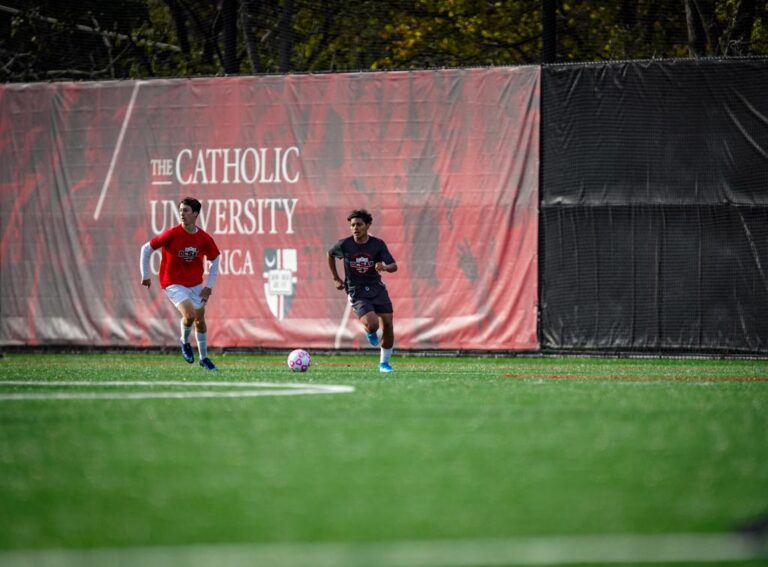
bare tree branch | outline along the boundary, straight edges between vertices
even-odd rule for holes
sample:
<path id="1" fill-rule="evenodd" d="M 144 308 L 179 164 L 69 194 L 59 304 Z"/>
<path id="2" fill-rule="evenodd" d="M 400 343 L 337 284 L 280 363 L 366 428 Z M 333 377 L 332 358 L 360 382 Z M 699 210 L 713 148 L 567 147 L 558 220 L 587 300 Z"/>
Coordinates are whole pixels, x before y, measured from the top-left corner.
<path id="1" fill-rule="evenodd" d="M 257 73 L 261 71 L 261 67 L 259 59 L 259 43 L 254 32 L 252 22 L 255 5 L 257 0 L 241 0 L 239 12 L 240 25 L 243 35 L 246 52 L 251 66 L 251 73 Z"/>
<path id="2" fill-rule="evenodd" d="M 726 55 L 745 55 L 749 53 L 751 42 L 751 37 L 757 9 L 756 0 L 741 0 L 738 4 L 736 11 L 730 24 L 723 37 L 722 52 Z"/>

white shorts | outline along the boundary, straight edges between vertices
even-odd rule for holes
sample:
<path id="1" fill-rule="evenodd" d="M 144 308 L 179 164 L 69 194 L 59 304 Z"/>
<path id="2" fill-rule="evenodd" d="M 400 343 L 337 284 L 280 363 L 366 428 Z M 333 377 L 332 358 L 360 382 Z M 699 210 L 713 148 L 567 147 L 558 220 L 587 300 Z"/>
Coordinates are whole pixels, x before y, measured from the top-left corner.
<path id="1" fill-rule="evenodd" d="M 172 284 L 165 288 L 164 291 L 171 302 L 176 306 L 187 300 L 189 300 L 193 305 L 195 309 L 200 309 L 206 305 L 200 294 L 203 288 L 202 284 L 191 287 L 187 287 L 179 284 Z"/>

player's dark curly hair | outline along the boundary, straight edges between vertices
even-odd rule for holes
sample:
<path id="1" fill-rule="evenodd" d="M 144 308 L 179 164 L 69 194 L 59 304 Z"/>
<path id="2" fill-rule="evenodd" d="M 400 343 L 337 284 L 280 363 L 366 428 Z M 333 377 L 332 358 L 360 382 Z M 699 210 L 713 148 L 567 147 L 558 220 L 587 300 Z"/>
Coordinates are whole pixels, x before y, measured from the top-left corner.
<path id="1" fill-rule="evenodd" d="M 354 210 L 347 216 L 347 221 L 351 221 L 354 218 L 358 218 L 362 220 L 365 224 L 369 225 L 372 223 L 373 219 L 372 215 L 368 211 L 364 209 Z"/>
<path id="2" fill-rule="evenodd" d="M 192 197 L 186 197 L 180 201 L 180 204 L 184 204 L 189 206 L 195 213 L 199 213 L 201 209 L 201 202 L 196 199 Z"/>

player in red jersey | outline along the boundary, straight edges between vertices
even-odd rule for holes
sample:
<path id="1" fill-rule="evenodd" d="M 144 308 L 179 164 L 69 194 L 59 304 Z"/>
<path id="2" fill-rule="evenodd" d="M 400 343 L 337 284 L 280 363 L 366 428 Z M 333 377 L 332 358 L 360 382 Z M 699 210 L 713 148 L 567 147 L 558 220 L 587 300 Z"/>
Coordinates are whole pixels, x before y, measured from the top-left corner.
<path id="1" fill-rule="evenodd" d="M 373 346 L 381 345 L 379 370 L 388 374 L 393 371 L 390 362 L 394 346 L 393 306 L 380 273 L 397 271 L 398 267 L 385 242 L 368 234 L 373 218 L 366 210 L 354 210 L 347 216 L 352 236 L 340 240 L 328 250 L 328 264 L 335 285 L 337 289 L 346 291 L 350 302 L 364 328 L 369 343 Z M 344 260 L 345 280 L 340 279 L 336 265 L 336 258 Z M 380 342 L 376 331 L 381 327 L 382 333 Z"/>
<path id="2" fill-rule="evenodd" d="M 207 327 L 205 319 L 205 307 L 210 296 L 218 274 L 220 255 L 219 249 L 211 236 L 195 225 L 201 209 L 201 202 L 188 196 L 179 203 L 180 224 L 160 234 L 142 246 L 140 262 L 142 285 L 149 288 L 151 284 L 149 276 L 149 259 L 152 251 L 161 248 L 162 254 L 159 276 L 160 284 L 168 297 L 181 314 L 181 331 L 180 342 L 183 359 L 190 364 L 194 362 L 193 350 L 189 338 L 194 324 L 199 355 L 199 365 L 210 372 L 218 369 L 207 355 Z M 205 286 L 203 286 L 203 277 L 204 271 L 203 256 L 212 262 Z"/>

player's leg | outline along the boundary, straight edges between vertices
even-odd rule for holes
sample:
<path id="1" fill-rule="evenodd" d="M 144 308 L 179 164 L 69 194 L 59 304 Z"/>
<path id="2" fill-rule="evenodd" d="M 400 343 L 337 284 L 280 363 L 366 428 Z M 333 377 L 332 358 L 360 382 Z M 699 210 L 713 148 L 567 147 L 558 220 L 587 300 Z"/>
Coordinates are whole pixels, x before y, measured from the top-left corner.
<path id="1" fill-rule="evenodd" d="M 172 285 L 165 288 L 165 293 L 181 315 L 180 324 L 180 335 L 179 339 L 182 355 L 185 361 L 191 364 L 194 360 L 193 350 L 189 342 L 189 339 L 195 318 L 195 308 L 193 302 L 189 299 L 188 288 L 178 285 Z"/>
<path id="2" fill-rule="evenodd" d="M 379 321 L 377 316 L 372 310 L 360 316 L 359 319 L 365 331 L 368 340 L 373 346 L 377 346 L 378 340 L 377 332 L 379 328 Z"/>
<path id="3" fill-rule="evenodd" d="M 182 355 L 186 362 L 193 363 L 194 359 L 193 350 L 191 345 L 189 339 L 195 318 L 195 312 L 193 304 L 189 300 L 185 300 L 175 306 L 181 315 L 180 324 L 180 340 Z"/>
<path id="4" fill-rule="evenodd" d="M 195 318 L 194 322 L 196 335 L 196 339 L 199 353 L 199 362 L 200 366 L 207 370 L 214 371 L 218 369 L 208 356 L 207 325 L 205 319 L 205 307 L 203 303 L 201 307 L 195 310 Z"/>
<path id="5" fill-rule="evenodd" d="M 393 313 L 379 313 L 378 316 L 381 322 L 382 333 L 381 342 L 380 362 L 379 367 L 381 372 L 393 372 L 390 362 L 393 351 L 394 341 L 394 336 Z"/>
<path id="6" fill-rule="evenodd" d="M 379 342 L 377 332 L 379 328 L 379 320 L 375 312 L 372 302 L 368 299 L 350 299 L 353 308 L 359 320 L 365 331 L 367 340 L 371 346 L 378 346 Z"/>
<path id="7" fill-rule="evenodd" d="M 381 347 L 387 349 L 392 349 L 394 344 L 394 338 L 393 313 L 379 313 L 378 317 L 381 323 L 382 334 L 381 335 Z"/>
<path id="8" fill-rule="evenodd" d="M 380 320 L 380 325 L 382 330 L 381 339 L 380 361 L 379 368 L 381 372 L 389 373 L 393 371 L 390 362 L 393 351 L 394 341 L 393 306 L 387 291 L 384 287 L 376 297 L 374 306 L 377 318 Z"/>

